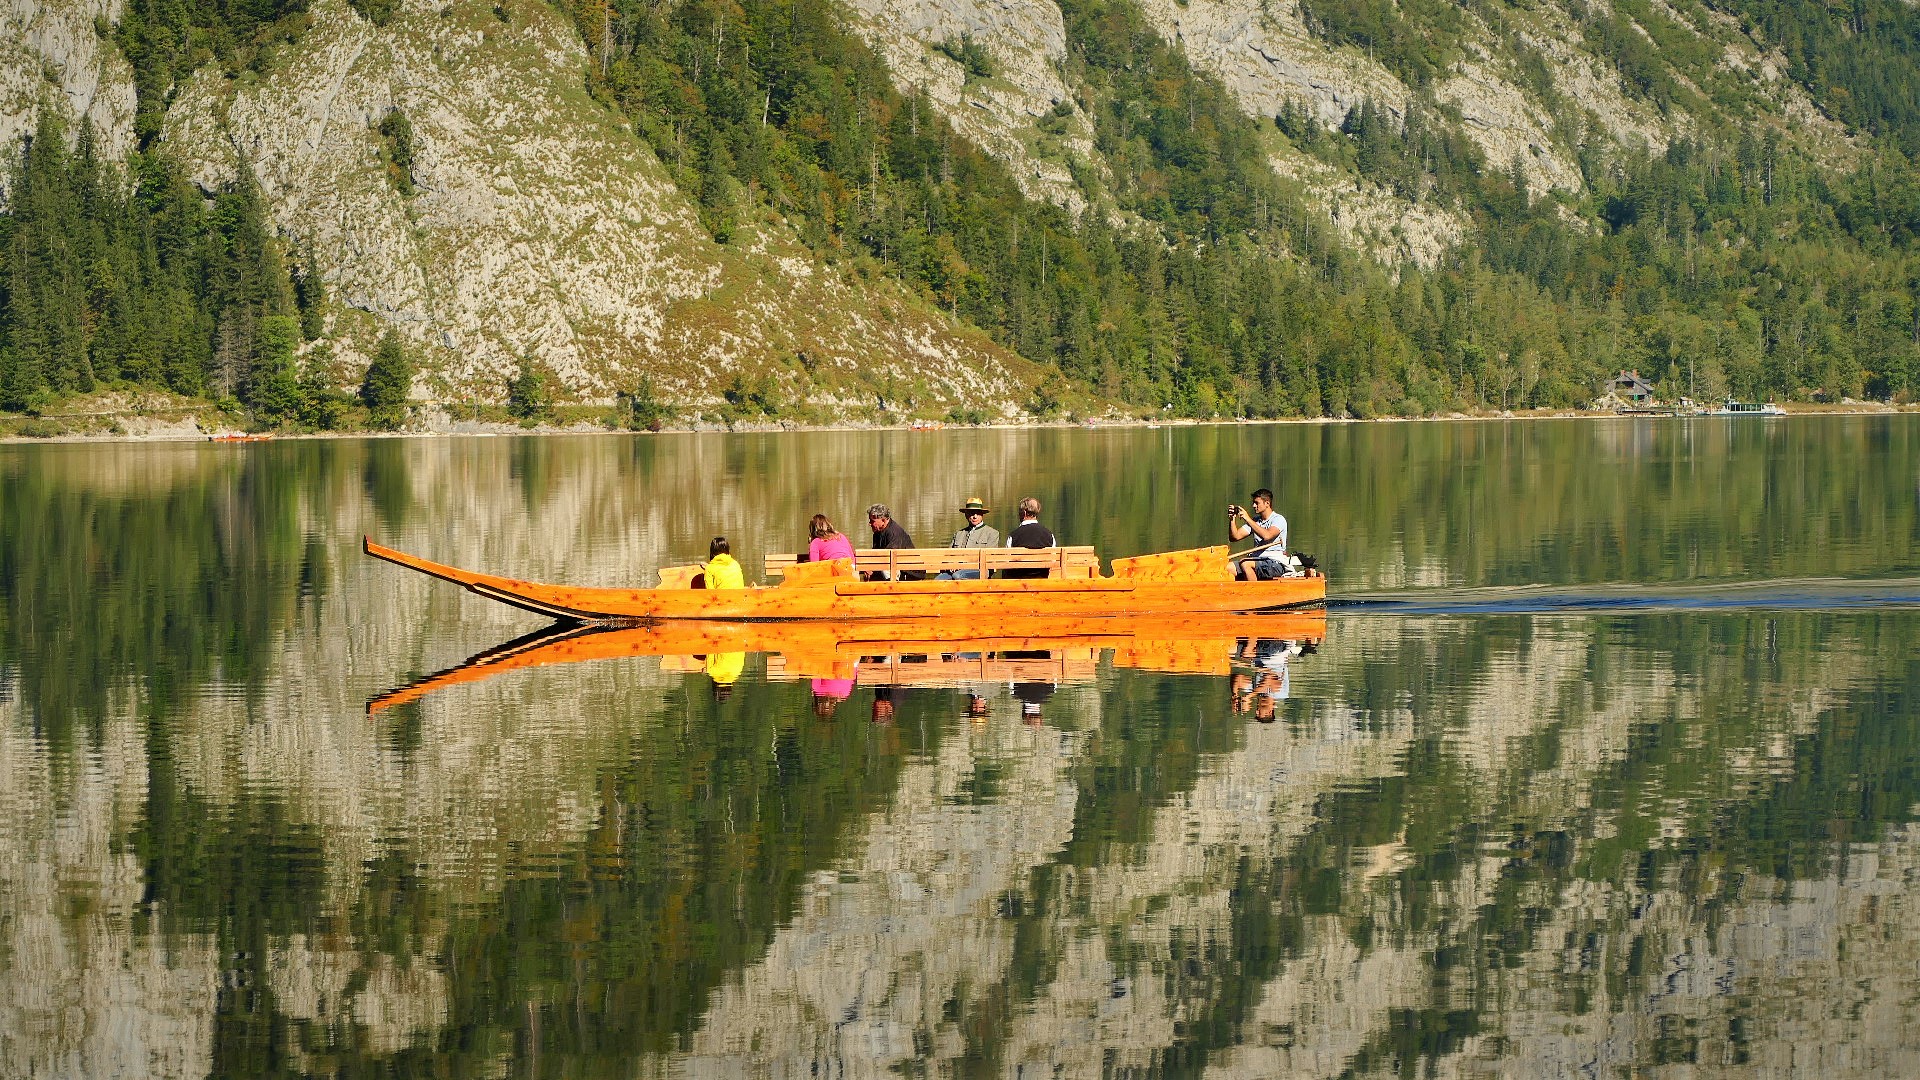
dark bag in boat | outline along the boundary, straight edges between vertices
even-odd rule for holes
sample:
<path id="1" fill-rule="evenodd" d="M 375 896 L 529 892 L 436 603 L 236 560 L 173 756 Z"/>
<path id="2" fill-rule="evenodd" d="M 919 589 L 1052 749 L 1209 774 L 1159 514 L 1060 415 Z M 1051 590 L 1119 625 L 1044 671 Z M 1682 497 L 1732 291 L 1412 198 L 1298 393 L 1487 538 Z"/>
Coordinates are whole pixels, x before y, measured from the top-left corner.
<path id="1" fill-rule="evenodd" d="M 1298 569 L 1306 576 L 1312 577 L 1319 575 L 1317 560 L 1313 555 L 1296 552 L 1291 553 L 1293 558 L 1298 563 Z"/>

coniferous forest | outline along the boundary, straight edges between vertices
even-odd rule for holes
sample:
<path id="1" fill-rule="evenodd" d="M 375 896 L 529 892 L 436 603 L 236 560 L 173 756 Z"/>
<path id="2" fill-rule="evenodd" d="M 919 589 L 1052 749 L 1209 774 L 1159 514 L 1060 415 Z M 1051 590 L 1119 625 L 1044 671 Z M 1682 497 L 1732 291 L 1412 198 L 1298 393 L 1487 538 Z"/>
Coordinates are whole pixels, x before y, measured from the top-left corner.
<path id="1" fill-rule="evenodd" d="M 1623 2 L 1609 15 L 1582 8 L 1583 30 L 1641 101 L 1714 119 L 1658 152 L 1620 148 L 1540 81 L 1539 91 L 1581 153 L 1582 195 L 1532 191 L 1514 164 L 1488 161 L 1424 87 L 1456 60 L 1453 6 L 1310 0 L 1307 24 L 1328 43 L 1364 46 L 1416 90 L 1405 106 L 1361 102 L 1334 131 L 1292 106 L 1270 119 L 1247 117 L 1216 81 L 1197 75 L 1127 0 L 1063 0 L 1075 97 L 1056 104 L 1054 121 L 1087 118 L 1110 173 L 1075 175 L 1098 211 L 1078 216 L 1022 193 L 1007 167 L 955 132 L 923 96 L 898 91 L 880 58 L 826 0 L 566 0 L 592 56 L 588 86 L 625 115 L 673 173 L 716 242 L 728 242 L 748 218 L 776 212 L 822 257 L 901 281 L 1010 349 L 1055 370 L 1028 406 L 1046 413 L 1077 392 L 1196 416 L 1371 415 L 1583 405 L 1615 368 L 1639 368 L 1672 396 L 1912 400 L 1920 390 L 1920 166 L 1920 13 L 1894 0 L 1862 0 L 1847 11 L 1794 2 L 1738 0 L 1727 9 L 1781 48 L 1813 100 L 1857 134 L 1860 153 L 1823 161 L 1733 100 L 1660 13 Z M 391 402 L 354 414 L 321 335 L 321 270 L 271 231 L 251 177 L 210 193 L 185 180 L 156 137 L 167 97 L 197 63 L 261 67 L 297 36 L 301 6 L 135 3 L 112 33 L 136 70 L 140 148 L 129 163 L 100 161 L 91 133 L 46 120 L 13 154 L 9 204 L 0 221 L 0 407 L 17 411 L 106 386 L 152 387 L 237 402 L 263 424 L 326 428 L 363 415 L 400 422 Z M 1274 138 L 1398 194 L 1462 214 L 1471 229 L 1435 268 L 1388 267 L 1353 251 L 1266 160 Z M 951 49 L 984 78 L 992 58 L 968 40 Z M 1470 8 L 1498 28 L 1503 6 L 1482 1 Z M 1622 11 L 1665 46 L 1655 55 Z"/>

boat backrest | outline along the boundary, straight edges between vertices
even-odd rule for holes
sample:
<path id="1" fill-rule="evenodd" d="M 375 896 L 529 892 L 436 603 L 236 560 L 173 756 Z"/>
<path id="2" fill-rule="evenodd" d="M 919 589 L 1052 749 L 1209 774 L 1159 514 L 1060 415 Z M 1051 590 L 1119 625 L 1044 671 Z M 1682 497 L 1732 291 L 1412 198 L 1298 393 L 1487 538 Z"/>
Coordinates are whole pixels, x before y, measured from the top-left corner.
<path id="1" fill-rule="evenodd" d="M 859 684 L 887 686 L 967 686 L 982 683 L 1033 682 L 1065 683 L 1090 681 L 1097 676 L 1099 651 L 1094 649 L 1080 648 L 1051 651 L 1042 656 L 1014 658 L 991 654 L 966 657 L 936 653 L 861 657 L 853 673 Z M 789 670 L 789 660 L 784 654 L 770 654 L 767 659 L 767 679 L 780 680 L 819 677 L 812 671 Z"/>
<path id="2" fill-rule="evenodd" d="M 1046 570 L 1052 578 L 1092 578 L 1098 576 L 1099 560 L 1093 546 L 1066 546 L 1042 549 L 1007 548 L 861 549 L 855 552 L 856 569 L 860 572 L 886 572 L 891 578 L 904 571 L 920 571 L 930 576 L 942 572 L 973 570 L 983 572 L 1018 568 Z M 768 581 L 781 577 L 799 561 L 795 554 L 779 553 L 766 556 L 765 573 Z"/>
<path id="3" fill-rule="evenodd" d="M 1210 547 L 1113 559 L 1112 564 L 1114 578 L 1141 581 L 1172 581 L 1223 582 L 1233 579 L 1229 564 L 1229 546 L 1222 545 Z"/>
<path id="4" fill-rule="evenodd" d="M 659 570 L 660 581 L 657 587 L 663 589 L 690 589 L 695 578 L 704 575 L 704 566 L 697 565 L 662 567 Z"/>

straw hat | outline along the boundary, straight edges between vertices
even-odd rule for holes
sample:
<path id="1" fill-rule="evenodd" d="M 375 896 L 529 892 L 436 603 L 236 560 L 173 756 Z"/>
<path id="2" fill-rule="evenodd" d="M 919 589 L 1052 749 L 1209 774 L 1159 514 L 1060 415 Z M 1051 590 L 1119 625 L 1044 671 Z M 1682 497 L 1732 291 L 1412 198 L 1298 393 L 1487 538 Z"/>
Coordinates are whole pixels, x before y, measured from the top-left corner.
<path id="1" fill-rule="evenodd" d="M 978 512 L 984 514 L 990 512 L 988 508 L 981 499 L 975 497 L 968 500 L 959 510 L 963 514 Z"/>

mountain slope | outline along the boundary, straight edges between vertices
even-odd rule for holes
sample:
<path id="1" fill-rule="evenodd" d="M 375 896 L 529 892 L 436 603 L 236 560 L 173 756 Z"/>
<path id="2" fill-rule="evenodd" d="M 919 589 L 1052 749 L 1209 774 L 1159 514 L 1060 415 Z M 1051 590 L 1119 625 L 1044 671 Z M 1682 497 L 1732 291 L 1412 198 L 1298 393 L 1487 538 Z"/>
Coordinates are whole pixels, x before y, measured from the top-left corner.
<path id="1" fill-rule="evenodd" d="M 1061 0 L 793 0 L 518 3 L 275 0 L 251 16 L 174 15 L 146 0 L 123 11 L 66 1 L 0 9 L 0 120 L 23 132 L 43 105 L 94 125 L 97 153 L 177 160 L 206 193 L 257 188 L 298 288 L 309 382 L 352 388 L 382 333 L 398 330 L 421 361 L 415 398 L 493 402 L 531 365 L 580 401 L 606 401 L 641 387 L 693 409 L 836 416 L 1049 411 L 1084 393 L 1200 415 L 1348 415 L 1583 404 L 1612 369 L 1633 366 L 1696 396 L 1899 396 L 1920 388 L 1920 321 L 1913 302 L 1916 173 L 1902 149 L 1920 129 L 1910 10 L 1868 0 L 1852 16 L 1789 2 L 1450 5 L 1419 0 Z M 99 353 L 112 312 L 70 288 L 51 332 L 42 305 L 0 307 L 0 370 L 16 405 L 58 360 L 41 339 Z M 209 356 L 252 349 L 249 371 L 282 366 L 212 308 L 200 318 Z M 12 231 L 14 267 L 58 264 L 57 216 Z M 247 389 L 273 380 L 220 378 L 172 389 L 229 388 L 271 420 Z M 103 380 L 139 370 L 96 356 Z M 88 386 L 89 375 L 48 383 L 57 393 Z"/>

